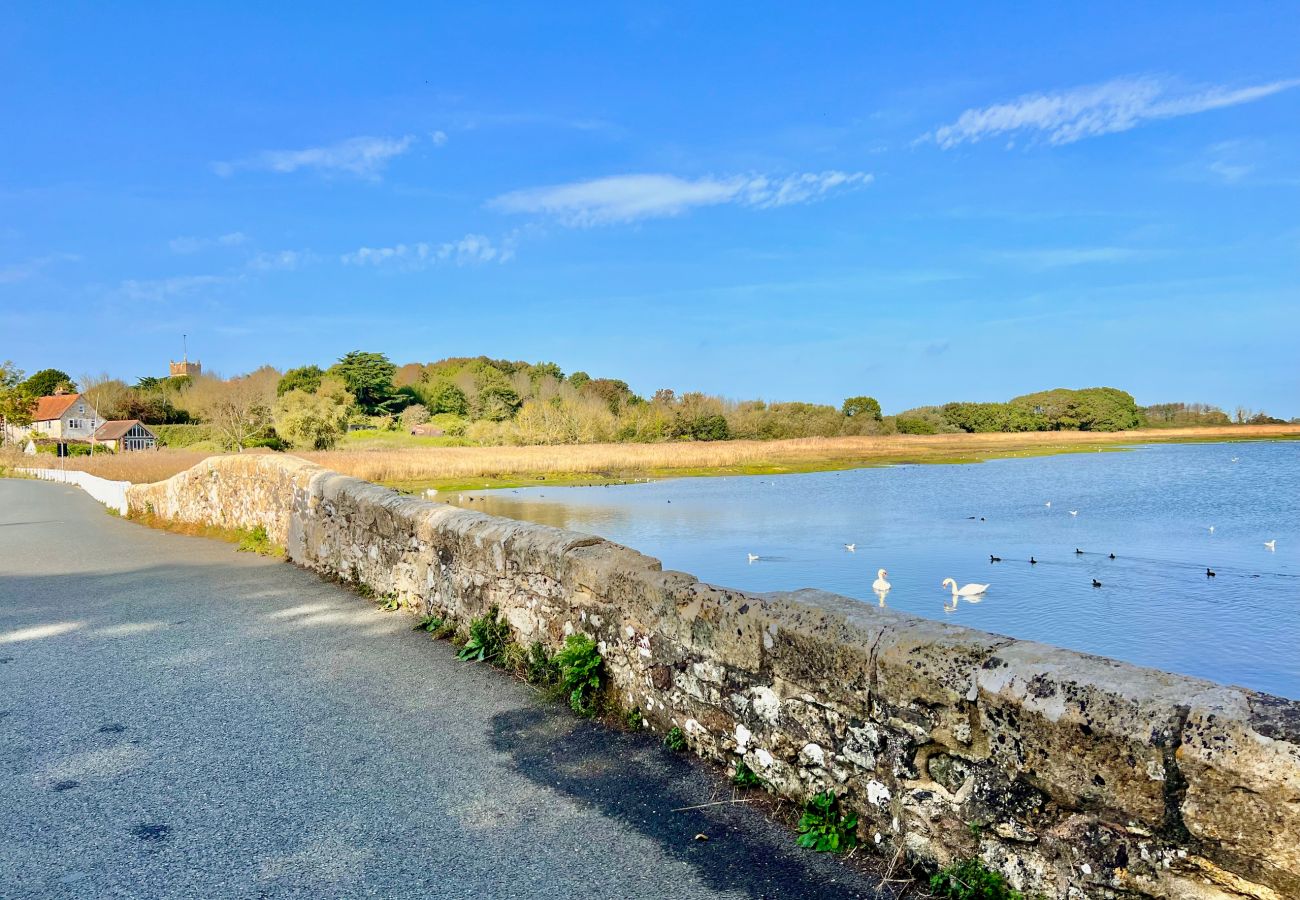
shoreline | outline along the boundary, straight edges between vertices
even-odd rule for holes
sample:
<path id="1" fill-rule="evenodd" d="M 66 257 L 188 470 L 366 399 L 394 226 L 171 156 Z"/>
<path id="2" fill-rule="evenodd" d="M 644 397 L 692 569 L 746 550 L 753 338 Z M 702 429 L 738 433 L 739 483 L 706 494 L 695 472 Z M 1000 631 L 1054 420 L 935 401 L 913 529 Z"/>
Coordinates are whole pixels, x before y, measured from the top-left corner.
<path id="1" fill-rule="evenodd" d="M 575 471 L 537 471 L 440 478 L 380 479 L 376 482 L 404 493 L 422 493 L 432 490 L 439 494 L 466 491 L 497 490 L 550 486 L 555 487 L 600 486 L 699 477 L 775 476 L 907 465 L 967 465 L 1002 459 L 1052 456 L 1092 452 L 1127 452 L 1139 447 L 1160 444 L 1276 442 L 1300 440 L 1300 426 L 1262 426 L 1279 429 L 1275 432 L 1242 434 L 1186 434 L 1193 429 L 1178 429 L 1176 434 L 1162 434 L 1163 429 L 1111 433 L 1059 432 L 1030 434 L 1088 435 L 1061 443 L 1025 442 L 999 447 L 980 446 L 983 435 L 890 436 L 884 440 L 915 437 L 964 439 L 970 446 L 944 454 L 932 447 L 918 448 L 903 446 L 857 455 L 830 455 L 797 459 L 775 458 L 730 465 L 696 466 L 656 466 Z"/>

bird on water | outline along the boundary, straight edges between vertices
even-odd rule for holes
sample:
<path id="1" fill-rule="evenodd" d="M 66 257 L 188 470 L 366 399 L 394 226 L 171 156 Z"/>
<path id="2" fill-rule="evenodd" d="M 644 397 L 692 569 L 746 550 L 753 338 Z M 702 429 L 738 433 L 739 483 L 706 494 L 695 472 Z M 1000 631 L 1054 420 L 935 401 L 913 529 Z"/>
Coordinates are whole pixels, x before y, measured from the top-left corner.
<path id="1" fill-rule="evenodd" d="M 881 593 L 889 591 L 892 586 L 886 579 L 887 571 L 882 568 L 878 570 L 877 577 L 872 585 L 873 590 Z"/>
<path id="2" fill-rule="evenodd" d="M 1102 583 L 1093 577 L 1092 581 L 1092 585 L 1094 588 L 1098 588 L 1102 587 Z"/>
<path id="3" fill-rule="evenodd" d="M 1270 551 L 1275 551 L 1276 543 L 1276 539 L 1275 539 L 1264 542 L 1264 546 Z"/>
<path id="4" fill-rule="evenodd" d="M 1084 551 L 1083 551 L 1077 547 L 1075 551 L 1074 551 L 1076 555 L 1082 555 Z"/>
<path id="5" fill-rule="evenodd" d="M 1112 560 L 1116 559 L 1116 557 L 1114 553 L 1112 553 L 1114 552 L 1110 553 L 1108 558 Z"/>
<path id="6" fill-rule="evenodd" d="M 856 543 L 847 543 L 843 545 L 845 550 L 849 552 L 856 552 Z"/>
<path id="7" fill-rule="evenodd" d="M 1039 562 L 1031 555 L 1029 562 L 1031 565 L 1035 565 Z"/>
<path id="8" fill-rule="evenodd" d="M 980 595 L 987 591 L 990 586 L 989 584 L 984 584 L 970 583 L 958 588 L 956 581 L 951 578 L 945 578 L 940 586 L 951 588 L 952 597 L 971 597 Z"/>
<path id="9" fill-rule="evenodd" d="M 752 553 L 747 553 L 749 563 L 760 560 L 760 556 Z"/>
<path id="10" fill-rule="evenodd" d="M 1211 569 L 1207 567 L 1206 572 L 1206 577 L 1211 578 L 1216 577 L 1216 573 Z"/>
<path id="11" fill-rule="evenodd" d="M 1003 558 L 990 554 L 990 563 L 994 563 L 1001 562 Z"/>

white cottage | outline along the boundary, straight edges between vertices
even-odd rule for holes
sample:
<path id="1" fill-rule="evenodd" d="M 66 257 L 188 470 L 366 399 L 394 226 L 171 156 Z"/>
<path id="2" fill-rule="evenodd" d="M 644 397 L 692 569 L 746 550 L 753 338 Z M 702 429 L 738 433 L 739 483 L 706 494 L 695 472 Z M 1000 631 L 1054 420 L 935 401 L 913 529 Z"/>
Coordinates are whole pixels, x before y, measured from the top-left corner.
<path id="1" fill-rule="evenodd" d="M 89 441 L 104 422 L 97 412 L 81 394 L 60 394 L 38 398 L 32 421 L 30 428 L 16 429 L 19 433 L 13 436 L 19 438 Z"/>

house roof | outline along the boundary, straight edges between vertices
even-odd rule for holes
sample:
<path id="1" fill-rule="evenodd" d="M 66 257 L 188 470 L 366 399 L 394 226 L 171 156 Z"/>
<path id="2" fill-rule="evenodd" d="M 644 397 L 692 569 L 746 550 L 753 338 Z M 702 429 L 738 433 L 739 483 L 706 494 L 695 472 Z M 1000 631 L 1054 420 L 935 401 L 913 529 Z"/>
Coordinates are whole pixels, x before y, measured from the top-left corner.
<path id="1" fill-rule="evenodd" d="M 80 398 L 81 394 L 60 394 L 62 395 L 45 396 L 38 398 L 36 407 L 33 416 L 33 421 L 46 421 L 60 419 L 73 404 Z"/>
<path id="2" fill-rule="evenodd" d="M 121 438 L 135 426 L 140 424 L 150 435 L 154 434 L 137 419 L 130 420 L 114 420 L 105 422 L 95 433 L 94 439 L 98 441 L 116 440 Z"/>

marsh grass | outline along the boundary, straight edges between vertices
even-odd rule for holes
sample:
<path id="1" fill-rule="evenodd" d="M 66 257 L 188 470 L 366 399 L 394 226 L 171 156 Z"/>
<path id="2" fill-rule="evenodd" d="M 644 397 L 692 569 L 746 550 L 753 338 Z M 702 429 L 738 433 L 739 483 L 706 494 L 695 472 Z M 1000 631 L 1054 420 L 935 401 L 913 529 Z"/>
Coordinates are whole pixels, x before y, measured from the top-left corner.
<path id="1" fill-rule="evenodd" d="M 960 463 L 1023 455 L 1028 456 L 1118 448 L 1136 443 L 1192 440 L 1255 439 L 1300 435 L 1300 426 L 1238 426 L 1234 427 L 1143 430 L 1116 433 L 1070 432 L 872 436 L 788 440 L 502 447 L 430 447 L 359 451 L 339 450 L 303 454 L 309 459 L 334 471 L 412 491 L 434 488 L 441 490 L 621 482 L 635 479 L 734 474 L 760 475 L 843 469 L 902 463 Z"/>
<path id="2" fill-rule="evenodd" d="M 410 491 L 432 488 L 445 491 L 537 485 L 613 483 L 638 479 L 736 474 L 758 475 L 835 470 L 904 463 L 967 463 L 999 458 L 1116 449 L 1139 443 L 1272 439 L 1300 437 L 1300 425 L 1144 429 L 1124 432 L 1054 432 L 871 436 L 783 440 L 489 447 L 405 445 L 301 453 L 304 457 L 334 471 Z M 163 480 L 215 454 L 196 451 L 163 449 L 156 451 L 69 459 L 66 466 L 111 479 L 144 483 Z M 31 457 L 14 458 L 14 464 L 32 465 Z"/>

